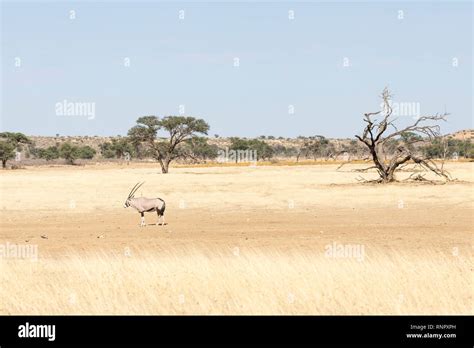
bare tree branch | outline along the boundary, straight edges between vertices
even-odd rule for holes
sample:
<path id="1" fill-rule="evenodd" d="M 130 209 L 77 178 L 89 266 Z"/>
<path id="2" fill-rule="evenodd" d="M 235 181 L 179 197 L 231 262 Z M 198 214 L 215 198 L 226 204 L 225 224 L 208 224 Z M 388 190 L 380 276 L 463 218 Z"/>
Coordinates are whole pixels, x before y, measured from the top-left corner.
<path id="1" fill-rule="evenodd" d="M 433 161 L 416 154 L 414 145 L 427 139 L 431 139 L 440 135 L 440 127 L 438 123 L 446 120 L 448 113 L 421 116 L 412 124 L 400 129 L 394 123 L 396 118 L 392 117 L 393 111 L 391 104 L 391 93 L 386 87 L 382 93 L 381 97 L 383 101 L 382 106 L 384 110 L 364 114 L 363 120 L 366 124 L 361 136 L 356 134 L 355 137 L 367 147 L 374 163 L 373 168 L 377 169 L 381 182 L 388 182 L 395 181 L 395 172 L 410 162 L 417 164 L 427 170 L 431 171 L 447 180 L 451 180 L 450 175 L 444 170 L 444 166 L 438 167 Z M 395 150 L 391 152 L 386 150 L 398 143 Z M 383 115 L 379 121 L 372 116 Z M 393 132 L 388 132 L 389 127 L 394 128 Z M 385 157 L 390 153 L 390 158 Z"/>

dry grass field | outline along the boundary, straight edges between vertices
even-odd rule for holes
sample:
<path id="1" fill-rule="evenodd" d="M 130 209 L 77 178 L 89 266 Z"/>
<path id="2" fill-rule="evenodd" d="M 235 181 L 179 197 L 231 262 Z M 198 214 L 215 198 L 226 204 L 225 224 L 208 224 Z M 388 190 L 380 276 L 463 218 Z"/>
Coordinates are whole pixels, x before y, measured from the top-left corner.
<path id="1" fill-rule="evenodd" d="M 473 282 L 472 259 L 474 163 L 452 162 L 446 167 L 459 181 L 441 185 L 406 183 L 383 185 L 360 184 L 351 170 L 362 165 L 348 165 L 336 172 L 337 165 L 206 167 L 174 167 L 168 175 L 161 175 L 157 164 L 29 167 L 23 170 L 9 170 L 0 172 L 0 246 L 4 247 L 0 261 L 0 314 L 473 314 Z M 145 215 L 148 226 L 139 228 L 139 213 L 122 206 L 131 187 L 138 181 L 147 181 L 136 196 L 162 197 L 167 203 L 165 226 L 156 226 L 156 214 Z M 5 252 L 9 248 L 19 248 L 26 245 L 37 246 L 37 257 L 20 257 Z M 375 173 L 361 174 L 369 179 Z"/>

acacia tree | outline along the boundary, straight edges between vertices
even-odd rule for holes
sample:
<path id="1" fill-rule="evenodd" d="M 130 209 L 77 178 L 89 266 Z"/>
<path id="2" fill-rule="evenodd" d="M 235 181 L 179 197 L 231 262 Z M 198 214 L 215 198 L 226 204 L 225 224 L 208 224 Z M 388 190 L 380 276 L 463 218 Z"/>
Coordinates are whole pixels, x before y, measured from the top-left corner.
<path id="1" fill-rule="evenodd" d="M 0 132 L 0 158 L 2 162 L 2 168 L 6 169 L 6 164 L 8 160 L 15 158 L 15 150 L 20 151 L 22 150 L 22 145 L 27 145 L 32 143 L 28 137 L 22 133 L 16 132 Z"/>
<path id="2" fill-rule="evenodd" d="M 193 117 L 181 116 L 167 116 L 161 119 L 155 116 L 144 116 L 137 119 L 137 125 L 133 127 L 129 130 L 128 135 L 133 142 L 138 142 L 146 144 L 152 155 L 160 164 L 163 173 L 168 173 L 170 161 L 180 158 L 192 157 L 192 153 L 188 152 L 185 146 L 181 146 L 185 141 L 195 137 L 198 133 L 207 135 L 210 126 L 202 119 L 197 119 Z M 165 138 L 157 139 L 158 131 L 162 129 L 169 133 L 169 137 Z"/>
<path id="3" fill-rule="evenodd" d="M 0 139 L 0 159 L 2 162 L 2 168 L 4 169 L 6 168 L 6 164 L 8 160 L 15 158 L 15 151 L 14 153 L 15 148 L 12 144 L 6 141 L 1 141 Z"/>
<path id="4" fill-rule="evenodd" d="M 437 166 L 434 162 L 427 158 L 416 154 L 414 144 L 427 140 L 431 140 L 440 135 L 440 130 L 439 121 L 446 121 L 447 113 L 432 115 L 418 117 L 412 124 L 400 129 L 395 125 L 391 103 L 392 96 L 387 88 L 382 91 L 383 108 L 381 111 L 364 114 L 364 121 L 366 125 L 361 136 L 355 134 L 355 137 L 367 147 L 370 153 L 371 158 L 374 164 L 373 168 L 377 170 L 380 178 L 375 181 L 385 183 L 395 181 L 395 171 L 403 165 L 411 161 L 436 174 L 450 180 L 449 174 Z M 394 140 L 398 141 L 395 147 L 388 155 L 387 147 L 394 145 Z"/>
<path id="5" fill-rule="evenodd" d="M 58 152 L 59 157 L 64 158 L 68 164 L 73 165 L 75 164 L 75 160 L 79 158 L 82 159 L 92 159 L 96 153 L 94 149 L 89 146 L 80 146 L 74 145 L 68 142 L 66 142 L 59 147 Z"/>
<path id="6" fill-rule="evenodd" d="M 186 150 L 189 151 L 190 156 L 196 163 L 203 162 L 205 163 L 207 159 L 214 159 L 218 157 L 219 151 L 219 147 L 216 145 L 212 145 L 208 143 L 208 139 L 205 137 L 197 137 L 197 136 L 186 140 Z"/>
<path id="7" fill-rule="evenodd" d="M 254 139 L 244 139 L 236 137 L 230 138 L 231 142 L 229 149 L 237 152 L 242 151 L 255 151 L 255 156 L 256 156 L 255 160 L 267 160 L 271 158 L 274 154 L 273 148 L 268 144 L 262 140 Z M 238 163 L 241 159 L 239 155 L 235 155 L 235 163 Z"/>
<path id="8" fill-rule="evenodd" d="M 323 157 L 325 154 L 327 159 L 331 154 L 331 148 L 330 143 L 328 139 L 321 135 L 316 135 L 305 139 L 298 152 L 296 159 L 298 163 L 300 157 L 303 156 L 306 158 L 311 157 L 315 160 L 319 157 Z"/>
<path id="9" fill-rule="evenodd" d="M 118 139 L 114 139 L 110 142 L 106 142 L 99 145 L 100 150 L 103 157 L 108 158 L 116 158 L 120 159 L 125 157 L 127 153 L 130 155 L 132 154 L 135 155 L 135 149 L 133 145 L 128 138 L 120 138 Z"/>
<path id="10" fill-rule="evenodd" d="M 45 159 L 48 161 L 56 159 L 58 159 L 60 155 L 58 146 L 51 146 L 47 148 L 42 148 L 36 149 L 34 153 L 35 153 L 36 157 Z"/>

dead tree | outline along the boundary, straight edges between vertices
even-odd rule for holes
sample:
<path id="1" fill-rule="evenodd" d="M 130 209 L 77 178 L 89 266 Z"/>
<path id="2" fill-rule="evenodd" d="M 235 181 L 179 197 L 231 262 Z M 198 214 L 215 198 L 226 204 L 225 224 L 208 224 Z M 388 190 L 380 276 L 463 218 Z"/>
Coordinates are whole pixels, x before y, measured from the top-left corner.
<path id="1" fill-rule="evenodd" d="M 355 137 L 367 147 L 370 153 L 370 156 L 380 177 L 375 182 L 386 183 L 395 181 L 395 172 L 399 167 L 408 163 L 411 161 L 427 170 L 431 171 L 447 180 L 450 180 L 449 174 L 437 166 L 435 162 L 421 155 L 416 154 L 416 148 L 414 144 L 432 139 L 440 135 L 440 130 L 439 121 L 446 121 L 447 113 L 417 117 L 414 123 L 399 130 L 393 122 L 397 120 L 392 115 L 391 98 L 392 96 L 387 88 L 382 91 L 383 108 L 381 111 L 364 114 L 364 122 L 367 123 L 361 136 L 355 134 Z M 387 156 L 389 145 L 393 146 L 393 140 L 397 140 L 397 144 L 394 150 Z"/>

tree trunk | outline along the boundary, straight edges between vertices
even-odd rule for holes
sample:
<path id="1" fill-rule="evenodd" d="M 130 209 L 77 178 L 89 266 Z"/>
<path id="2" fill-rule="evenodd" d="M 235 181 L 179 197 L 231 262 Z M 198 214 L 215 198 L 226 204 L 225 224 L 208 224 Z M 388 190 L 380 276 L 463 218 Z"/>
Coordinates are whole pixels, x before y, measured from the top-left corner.
<path id="1" fill-rule="evenodd" d="M 369 146 L 369 149 L 372 156 L 373 161 L 378 171 L 381 181 L 385 183 L 390 182 L 394 180 L 393 173 L 394 172 L 390 173 L 390 172 L 381 161 L 380 162 L 379 156 L 375 148 L 375 146 Z"/>
<path id="2" fill-rule="evenodd" d="M 395 177 L 394 175 L 395 167 L 394 170 L 389 170 L 386 176 L 385 181 L 386 182 L 391 182 L 395 181 Z"/>
<path id="3" fill-rule="evenodd" d="M 168 158 L 166 158 L 164 159 L 159 161 L 161 168 L 163 174 L 164 174 L 168 173 L 169 169 L 169 163 L 172 161 Z"/>
<path id="4" fill-rule="evenodd" d="M 5 169 L 6 167 L 7 160 L 2 160 L 2 168 Z"/>

